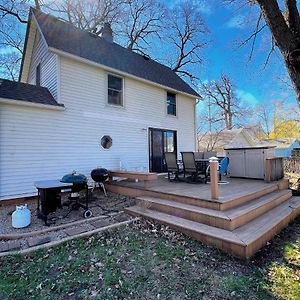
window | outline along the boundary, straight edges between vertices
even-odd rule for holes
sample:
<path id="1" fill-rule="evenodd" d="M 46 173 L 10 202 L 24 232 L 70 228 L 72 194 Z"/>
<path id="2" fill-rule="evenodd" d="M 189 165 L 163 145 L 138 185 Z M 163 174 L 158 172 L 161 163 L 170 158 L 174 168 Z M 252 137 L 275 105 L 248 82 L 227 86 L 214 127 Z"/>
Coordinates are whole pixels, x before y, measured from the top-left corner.
<path id="1" fill-rule="evenodd" d="M 123 106 L 123 78 L 119 77 L 109 74 L 108 77 L 108 104 Z"/>
<path id="2" fill-rule="evenodd" d="M 175 142 L 176 144 L 175 138 L 175 134 L 177 134 L 173 131 L 165 131 L 163 132 L 164 138 L 164 151 L 165 153 L 170 152 L 175 152 Z"/>
<path id="3" fill-rule="evenodd" d="M 170 115 L 176 116 L 176 94 L 168 92 L 167 93 L 167 114 Z"/>
<path id="4" fill-rule="evenodd" d="M 105 149 L 110 149 L 112 145 L 112 138 L 110 136 L 106 135 L 102 137 L 101 140 L 101 146 Z"/>
<path id="5" fill-rule="evenodd" d="M 39 63 L 36 68 L 36 85 L 39 86 L 41 85 L 41 67 L 40 63 Z"/>

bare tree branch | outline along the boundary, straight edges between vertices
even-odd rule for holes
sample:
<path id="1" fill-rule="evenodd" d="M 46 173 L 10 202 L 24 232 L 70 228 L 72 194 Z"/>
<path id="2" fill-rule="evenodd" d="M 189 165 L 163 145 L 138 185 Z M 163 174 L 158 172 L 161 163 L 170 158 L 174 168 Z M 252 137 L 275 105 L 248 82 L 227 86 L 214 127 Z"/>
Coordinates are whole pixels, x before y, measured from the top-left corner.
<path id="1" fill-rule="evenodd" d="M 242 104 L 240 100 L 236 95 L 232 82 L 228 75 L 222 73 L 220 81 L 213 81 L 206 83 L 202 83 L 201 87 L 201 91 L 203 96 L 208 99 L 209 103 L 208 105 L 211 105 L 216 108 L 220 108 L 214 112 L 214 119 L 212 119 L 212 122 L 224 122 L 226 129 L 232 129 L 235 125 L 239 125 L 239 119 L 246 117 L 250 111 L 248 107 Z"/>
<path id="2" fill-rule="evenodd" d="M 202 63 L 201 50 L 206 44 L 204 37 L 208 32 L 201 14 L 196 6 L 191 2 L 186 1 L 177 5 L 168 15 L 169 22 L 166 40 L 173 46 L 176 52 L 176 57 L 172 58 L 170 63 L 172 70 L 181 75 L 189 78 L 191 81 L 197 78 L 194 73 L 188 68 L 192 65 L 197 65 Z"/>

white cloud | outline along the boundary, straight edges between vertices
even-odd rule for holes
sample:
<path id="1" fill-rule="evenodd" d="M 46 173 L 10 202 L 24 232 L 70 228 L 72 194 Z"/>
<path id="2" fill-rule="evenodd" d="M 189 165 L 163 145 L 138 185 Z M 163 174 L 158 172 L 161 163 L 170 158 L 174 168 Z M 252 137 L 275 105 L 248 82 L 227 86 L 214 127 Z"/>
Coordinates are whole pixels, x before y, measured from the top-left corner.
<path id="1" fill-rule="evenodd" d="M 244 28 L 246 25 L 246 18 L 245 16 L 240 14 L 233 17 L 226 23 L 225 22 L 225 26 L 229 28 L 240 29 Z"/>
<path id="2" fill-rule="evenodd" d="M 252 105 L 256 105 L 259 102 L 257 98 L 251 93 L 241 89 L 237 89 L 237 96 L 243 101 L 247 102 Z"/>

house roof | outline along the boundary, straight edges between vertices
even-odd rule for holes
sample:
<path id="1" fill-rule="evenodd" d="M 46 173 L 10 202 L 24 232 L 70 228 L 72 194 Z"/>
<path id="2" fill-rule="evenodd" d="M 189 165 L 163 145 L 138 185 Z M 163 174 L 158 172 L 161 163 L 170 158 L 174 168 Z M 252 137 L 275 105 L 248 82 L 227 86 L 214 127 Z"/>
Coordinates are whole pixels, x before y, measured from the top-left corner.
<path id="1" fill-rule="evenodd" d="M 204 144 L 203 145 L 205 148 L 208 144 L 213 143 L 215 148 L 223 149 L 223 148 L 231 146 L 235 146 L 239 143 L 243 142 L 243 146 L 249 146 L 253 145 L 253 140 L 249 137 L 245 133 L 243 128 L 233 128 L 235 129 L 228 130 L 224 130 L 220 132 L 217 132 L 207 133 L 203 135 L 199 135 L 200 144 Z"/>
<path id="2" fill-rule="evenodd" d="M 42 87 L 20 82 L 12 81 L 4 79 L 0 79 L 0 97 L 5 99 L 15 101 L 15 100 L 27 102 L 55 106 L 64 106 L 61 104 L 57 103 L 47 88 Z"/>
<path id="3" fill-rule="evenodd" d="M 33 9 L 30 9 L 37 21 L 39 27 L 49 47 L 74 55 L 111 68 L 140 78 L 145 80 L 150 81 L 193 96 L 197 98 L 201 96 L 173 71 L 168 67 L 161 64 L 149 58 L 143 56 L 121 46 L 115 43 L 111 43 L 96 35 L 83 30 L 78 29 L 72 25 L 58 19 L 52 16 Z"/>
<path id="4" fill-rule="evenodd" d="M 277 148 L 288 148 L 294 144 L 295 143 L 300 143 L 299 139 L 293 138 L 288 138 L 286 139 L 266 139 L 259 141 L 259 144 L 262 145 L 273 146 Z"/>

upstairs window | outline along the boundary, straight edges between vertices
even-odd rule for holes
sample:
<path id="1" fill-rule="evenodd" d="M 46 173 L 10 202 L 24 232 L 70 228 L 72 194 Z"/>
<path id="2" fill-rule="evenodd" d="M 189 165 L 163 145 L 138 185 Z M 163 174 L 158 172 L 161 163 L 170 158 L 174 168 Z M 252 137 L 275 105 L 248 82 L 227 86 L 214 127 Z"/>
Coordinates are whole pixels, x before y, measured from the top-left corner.
<path id="1" fill-rule="evenodd" d="M 36 85 L 39 86 L 41 85 L 41 67 L 40 63 L 39 63 L 36 68 Z"/>
<path id="2" fill-rule="evenodd" d="M 176 94 L 168 92 L 167 93 L 167 114 L 170 115 L 176 116 Z"/>
<path id="3" fill-rule="evenodd" d="M 116 105 L 119 106 L 123 106 L 123 78 L 109 74 L 108 75 L 108 104 Z"/>

